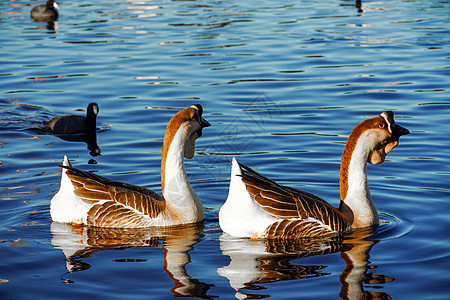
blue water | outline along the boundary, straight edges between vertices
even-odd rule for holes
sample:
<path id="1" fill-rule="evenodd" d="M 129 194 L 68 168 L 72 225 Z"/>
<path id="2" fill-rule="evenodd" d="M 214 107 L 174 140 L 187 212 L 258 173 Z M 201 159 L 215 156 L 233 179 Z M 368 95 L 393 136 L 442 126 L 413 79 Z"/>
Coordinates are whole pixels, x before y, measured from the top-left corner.
<path id="1" fill-rule="evenodd" d="M 29 16 L 31 1 L 1 1 L 0 8 L 0 294 L 2 299 L 80 299 L 86 297 L 104 299 L 166 299 L 178 296 L 231 299 L 257 298 L 290 299 L 363 299 L 372 296 L 381 299 L 450 299 L 450 250 L 448 229 L 450 225 L 450 138 L 450 66 L 449 59 L 450 7 L 447 1 L 363 1 L 360 9 L 351 1 L 137 1 L 61 1 L 59 19 L 56 24 L 34 23 Z M 373 232 L 358 232 L 342 241 L 275 244 L 223 236 L 218 224 L 218 212 L 227 195 L 231 156 L 280 183 L 315 193 L 336 206 L 339 202 L 339 164 L 346 138 L 356 124 L 385 110 L 394 110 L 397 122 L 411 131 L 388 156 L 384 164 L 367 167 L 372 196 L 381 216 L 381 225 Z M 161 191 L 159 169 L 162 140 L 167 122 L 177 110 L 200 102 L 212 127 L 204 129 L 194 158 L 185 163 L 192 184 L 205 205 L 206 216 L 204 224 L 168 230 L 106 230 L 51 224 L 49 202 L 59 187 L 60 173 L 58 165 L 66 154 L 79 169 L 96 171 L 103 176 Z M 102 154 L 94 156 L 86 143 L 64 140 L 45 132 L 42 122 L 57 115 L 84 114 L 87 104 L 94 101 L 100 105 L 96 142 Z"/>

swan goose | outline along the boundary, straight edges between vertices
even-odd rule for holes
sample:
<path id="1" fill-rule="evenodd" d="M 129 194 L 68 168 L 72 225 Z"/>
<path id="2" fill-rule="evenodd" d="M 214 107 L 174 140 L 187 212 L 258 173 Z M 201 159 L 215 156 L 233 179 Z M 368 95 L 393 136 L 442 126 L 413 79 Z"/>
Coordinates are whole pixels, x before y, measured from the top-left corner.
<path id="1" fill-rule="evenodd" d="M 360 228 L 376 225 L 379 221 L 378 213 L 371 198 L 367 181 L 367 162 L 374 164 L 382 163 L 389 152 L 398 145 L 399 136 L 410 133 L 407 129 L 395 124 L 393 111 L 386 111 L 376 117 L 364 120 L 353 129 L 346 143 L 341 162 L 340 175 L 340 194 L 341 202 L 338 210 L 324 200 L 312 194 L 292 188 L 280 185 L 240 163 L 233 156 L 231 176 L 228 198 L 219 211 L 219 223 L 222 230 L 232 236 L 257 238 L 288 238 L 317 237 L 349 231 L 353 228 Z"/>
<path id="2" fill-rule="evenodd" d="M 195 223 L 203 220 L 204 214 L 202 203 L 190 184 L 185 170 L 184 159 L 194 157 L 196 139 L 202 136 L 202 128 L 211 126 L 202 116 L 203 109 L 200 104 L 196 104 L 184 109 L 173 116 L 167 126 L 162 149 L 161 172 L 162 196 L 145 188 L 111 180 L 86 171 L 82 171 L 72 167 L 68 159 L 64 156 L 60 189 L 51 201 L 50 210 L 52 220 L 58 222 L 100 227 L 121 228 L 136 228 L 156 226 L 170 226 L 182 224 Z"/>

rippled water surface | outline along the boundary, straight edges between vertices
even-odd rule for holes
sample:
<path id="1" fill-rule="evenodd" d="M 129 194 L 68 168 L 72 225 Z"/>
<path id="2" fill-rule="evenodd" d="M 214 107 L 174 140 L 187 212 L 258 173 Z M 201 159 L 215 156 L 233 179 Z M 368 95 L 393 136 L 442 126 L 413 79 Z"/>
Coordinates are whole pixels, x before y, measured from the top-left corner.
<path id="1" fill-rule="evenodd" d="M 26 1 L 1 1 L 0 6 L 0 292 L 1 299 L 79 299 L 83 296 L 110 299 L 165 299 L 181 296 L 204 298 L 349 299 L 446 299 L 450 298 L 449 194 L 450 184 L 449 1 L 351 1 L 137 1 L 61 1 L 59 19 L 55 24 L 35 23 L 28 17 L 33 3 Z M 388 156 L 386 163 L 368 167 L 369 185 L 382 222 L 374 232 L 360 231 L 339 242 L 331 240 L 278 243 L 232 238 L 222 234 L 218 224 L 218 211 L 227 197 L 231 158 L 236 155 L 239 160 L 278 182 L 319 195 L 337 207 L 339 203 L 339 164 L 346 138 L 356 123 L 387 110 L 394 110 L 397 122 L 411 131 Z M 60 174 L 59 164 L 66 154 L 75 166 L 110 178 L 148 187 L 160 193 L 160 155 L 165 126 L 175 111 L 195 103 L 203 104 L 205 117 L 212 125 L 197 142 L 196 156 L 185 163 L 192 184 L 205 205 L 207 215 L 203 224 L 172 229 L 112 230 L 73 227 L 50 222 L 49 201 L 59 188 Z M 89 101 L 100 104 L 97 135 L 89 145 L 72 137 L 58 137 L 45 132 L 42 122 L 58 115 L 84 114 Z"/>

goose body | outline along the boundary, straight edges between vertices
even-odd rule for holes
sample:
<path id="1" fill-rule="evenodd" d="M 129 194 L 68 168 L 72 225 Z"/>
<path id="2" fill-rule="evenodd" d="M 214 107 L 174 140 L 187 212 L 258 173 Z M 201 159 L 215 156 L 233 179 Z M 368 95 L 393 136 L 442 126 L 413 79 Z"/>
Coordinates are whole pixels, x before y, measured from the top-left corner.
<path id="1" fill-rule="evenodd" d="M 395 124 L 392 111 L 386 111 L 376 117 L 365 120 L 356 126 L 351 133 L 347 141 L 342 158 L 340 173 L 340 187 L 341 203 L 339 208 L 334 207 L 321 198 L 309 193 L 296 189 L 280 185 L 233 159 L 228 198 L 219 211 L 219 223 L 223 231 L 233 236 L 256 238 L 288 238 L 319 237 L 349 231 L 353 228 L 361 228 L 375 225 L 379 223 L 378 213 L 372 200 L 367 182 L 367 163 L 378 164 L 383 162 L 388 152 L 398 145 L 399 136 L 410 133 L 407 129 Z"/>
<path id="2" fill-rule="evenodd" d="M 41 22 L 51 22 L 57 20 L 58 16 L 59 15 L 57 10 L 58 6 L 55 0 L 48 0 L 45 4 L 41 4 L 33 7 L 30 14 L 32 18 L 36 21 Z"/>
<path id="3" fill-rule="evenodd" d="M 90 103 L 87 108 L 86 116 L 71 115 L 69 116 L 59 116 L 55 117 L 49 121 L 44 122 L 46 129 L 55 134 L 68 134 L 79 133 L 96 130 L 96 119 L 99 112 L 99 108 L 97 103 Z"/>
<path id="4" fill-rule="evenodd" d="M 204 215 L 202 203 L 190 184 L 184 167 L 184 158 L 193 158 L 195 150 L 195 142 L 202 134 L 202 129 L 211 125 L 202 116 L 202 105 L 196 104 L 178 112 L 170 121 L 167 127 L 162 149 L 161 170 L 162 196 L 146 188 L 119 182 L 113 181 L 90 172 L 79 170 L 72 167 L 67 157 L 64 158 L 60 189 L 51 201 L 50 211 L 52 220 L 58 222 L 92 226 L 116 228 L 138 228 L 156 226 L 169 226 L 199 222 L 203 220 Z"/>

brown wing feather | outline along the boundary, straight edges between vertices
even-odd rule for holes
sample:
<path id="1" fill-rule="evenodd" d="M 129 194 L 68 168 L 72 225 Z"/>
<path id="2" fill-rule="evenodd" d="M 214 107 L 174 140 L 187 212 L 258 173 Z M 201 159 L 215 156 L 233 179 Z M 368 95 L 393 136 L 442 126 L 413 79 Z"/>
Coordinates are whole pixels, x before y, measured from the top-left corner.
<path id="1" fill-rule="evenodd" d="M 279 239 L 295 239 L 307 237 L 321 237 L 332 234 L 337 233 L 329 227 L 324 225 L 320 222 L 316 220 L 311 219 L 301 220 L 302 219 L 286 220 L 286 219 L 274 223 L 267 228 L 266 233 L 267 237 Z"/>
<path id="2" fill-rule="evenodd" d="M 138 214 L 133 210 L 118 203 L 112 201 L 108 201 L 101 204 L 96 204 L 92 207 L 88 213 L 87 225 L 100 227 L 121 228 L 139 228 L 148 226 L 149 217 L 142 214 Z"/>
<path id="3" fill-rule="evenodd" d="M 74 187 L 74 193 L 78 196 L 85 202 L 89 204 L 93 204 L 92 208 L 88 211 L 87 225 L 105 227 L 144 227 L 150 218 L 156 218 L 165 208 L 165 202 L 163 197 L 150 190 L 141 187 L 120 182 L 113 181 L 90 172 L 84 171 L 68 166 L 62 166 L 67 169 L 67 174 L 71 181 Z"/>
<path id="4" fill-rule="evenodd" d="M 342 231 L 346 229 L 348 225 L 338 210 L 321 198 L 309 193 L 296 189 L 280 185 L 274 181 L 267 178 L 248 167 L 239 163 L 242 175 L 242 180 L 245 184 L 248 192 L 259 205 L 267 212 L 275 217 L 283 219 L 289 219 L 296 218 L 303 220 L 310 218 L 316 219 L 322 224 L 330 226 L 332 231 Z"/>
<path id="5" fill-rule="evenodd" d="M 279 188 L 280 186 L 275 182 L 263 176 L 245 165 L 239 163 L 242 175 L 242 179 L 249 193 L 260 206 L 269 213 L 280 218 L 298 218 L 297 206 L 289 191 Z"/>

